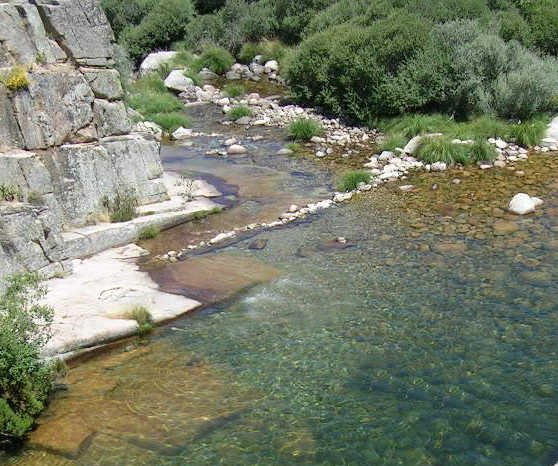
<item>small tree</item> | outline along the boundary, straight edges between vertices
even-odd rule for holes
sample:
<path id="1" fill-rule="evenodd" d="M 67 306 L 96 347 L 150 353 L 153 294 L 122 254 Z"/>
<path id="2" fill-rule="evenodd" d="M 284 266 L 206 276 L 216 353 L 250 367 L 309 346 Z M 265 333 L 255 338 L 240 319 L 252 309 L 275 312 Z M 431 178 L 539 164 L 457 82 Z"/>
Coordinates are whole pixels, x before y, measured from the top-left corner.
<path id="1" fill-rule="evenodd" d="M 51 366 L 40 359 L 40 352 L 51 337 L 51 325 L 53 317 L 53 311 L 50 307 L 40 304 L 40 300 L 46 295 L 46 287 L 41 282 L 37 273 L 12 276 L 6 280 L 6 289 L 0 296 L 0 440 L 21 438 L 32 427 L 34 420 L 43 409 L 52 385 L 53 371 Z"/>

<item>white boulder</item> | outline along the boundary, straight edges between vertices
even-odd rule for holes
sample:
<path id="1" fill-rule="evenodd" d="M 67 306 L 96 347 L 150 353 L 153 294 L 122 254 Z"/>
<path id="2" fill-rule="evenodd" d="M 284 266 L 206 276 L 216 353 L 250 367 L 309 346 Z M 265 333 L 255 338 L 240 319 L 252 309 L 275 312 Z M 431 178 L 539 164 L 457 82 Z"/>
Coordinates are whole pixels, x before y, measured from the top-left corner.
<path id="1" fill-rule="evenodd" d="M 267 62 L 266 62 L 264 66 L 264 70 L 266 74 L 270 74 L 278 71 L 279 69 L 279 65 L 277 61 L 275 60 L 271 60 Z"/>
<path id="2" fill-rule="evenodd" d="M 144 75 L 158 70 L 160 66 L 174 59 L 178 52 L 172 51 L 164 51 L 162 52 L 155 52 L 150 54 L 145 58 L 141 64 L 139 69 L 140 75 Z"/>
<path id="3" fill-rule="evenodd" d="M 231 155 L 243 154 L 247 153 L 247 149 L 243 146 L 236 144 L 232 144 L 234 145 L 230 145 L 227 149 L 227 153 Z"/>
<path id="4" fill-rule="evenodd" d="M 543 204 L 544 201 L 541 199 L 536 197 L 532 197 L 527 194 L 523 193 L 519 193 L 514 196 L 510 202 L 508 207 L 509 211 L 515 214 L 519 215 L 523 215 L 534 212 L 537 207 Z"/>
<path id="5" fill-rule="evenodd" d="M 179 140 L 191 138 L 193 134 L 193 130 L 182 127 L 180 127 L 172 133 L 172 138 L 176 140 Z"/>
<path id="6" fill-rule="evenodd" d="M 191 89 L 194 85 L 193 80 L 185 75 L 183 70 L 172 70 L 163 83 L 169 89 L 180 92 L 185 92 Z"/>

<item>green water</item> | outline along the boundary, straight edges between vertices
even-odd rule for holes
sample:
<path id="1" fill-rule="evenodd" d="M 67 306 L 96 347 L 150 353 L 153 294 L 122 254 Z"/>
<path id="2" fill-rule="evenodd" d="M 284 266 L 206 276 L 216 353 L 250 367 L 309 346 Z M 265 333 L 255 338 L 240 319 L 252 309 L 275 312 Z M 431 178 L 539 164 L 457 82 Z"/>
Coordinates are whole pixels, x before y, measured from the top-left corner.
<path id="1" fill-rule="evenodd" d="M 3 462 L 13 465 L 164 465 L 457 465 L 553 466 L 558 460 L 558 362 L 556 346 L 558 327 L 558 186 L 555 177 L 558 161 L 555 157 L 527 163 L 523 177 L 506 170 L 420 176 L 404 182 L 416 184 L 420 191 L 403 195 L 395 185 L 287 228 L 266 232 L 209 254 L 226 254 L 233 266 L 236 258 L 255 260 L 279 270 L 279 278 L 245 291 L 234 300 L 210 307 L 161 329 L 146 342 L 93 358 L 70 370 L 67 391 L 58 394 L 40 422 L 41 441 L 33 434 L 28 448 Z M 501 210 L 513 193 L 523 189 L 546 200 L 536 214 L 518 218 Z M 267 247 L 261 251 L 248 248 L 255 239 L 267 239 Z M 208 286 L 227 277 L 206 276 Z M 344 249 L 333 239 L 344 236 L 348 241 Z M 51 429 L 46 448 L 44 437 Z"/>
<path id="2" fill-rule="evenodd" d="M 483 212 L 509 198 L 507 192 L 495 201 L 469 201 L 474 207 L 451 217 L 430 209 L 412 215 L 405 211 L 406 201 L 391 205 L 393 195 L 365 197 L 344 207 L 333 209 L 310 222 L 258 235 L 269 242 L 264 251 L 249 250 L 250 238 L 226 249 L 227 254 L 255 258 L 282 271 L 279 279 L 251 289 L 232 302 L 215 306 L 177 322 L 155 335 L 149 344 L 134 351 L 94 359 L 73 370 L 69 392 L 58 398 L 44 418 L 47 424 L 70 413 L 85 421 L 94 434 L 76 458 L 29 450 L 13 460 L 12 464 L 143 465 L 491 465 L 552 466 L 558 459 L 558 365 L 556 341 L 558 330 L 558 185 L 543 191 L 546 205 L 537 216 L 504 218 L 517 226 L 517 231 L 500 237 L 490 234 L 493 217 Z M 332 247 L 332 239 L 346 236 L 351 248 Z M 452 225 L 452 235 L 443 234 Z"/>

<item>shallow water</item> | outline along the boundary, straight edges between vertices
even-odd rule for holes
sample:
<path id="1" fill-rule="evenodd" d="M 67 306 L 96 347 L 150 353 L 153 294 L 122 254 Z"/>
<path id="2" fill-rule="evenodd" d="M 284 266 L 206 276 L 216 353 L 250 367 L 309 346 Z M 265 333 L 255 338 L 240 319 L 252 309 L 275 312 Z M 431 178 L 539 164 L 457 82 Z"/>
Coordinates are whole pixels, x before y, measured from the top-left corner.
<path id="1" fill-rule="evenodd" d="M 17 465 L 441 465 L 553 465 L 558 459 L 558 364 L 556 345 L 558 319 L 558 157 L 533 158 L 525 167 L 525 177 L 506 170 L 481 173 L 477 170 L 413 177 L 403 183 L 417 185 L 417 192 L 401 194 L 395 184 L 303 223 L 257 235 L 268 242 L 264 250 L 249 249 L 254 237 L 206 255 L 224 258 L 232 265 L 259 262 L 278 271 L 232 300 L 213 306 L 158 331 L 146 344 L 96 357 L 73 369 L 68 376 L 69 389 L 56 397 L 30 442 L 36 449 L 28 449 L 6 463 Z M 503 209 L 513 194 L 523 189 L 546 200 L 537 214 L 519 218 L 508 214 Z M 168 267 L 177 282 L 188 261 Z M 221 279 L 213 272 L 205 277 L 208 285 Z M 346 248 L 332 240 L 341 236 L 347 238 Z"/>

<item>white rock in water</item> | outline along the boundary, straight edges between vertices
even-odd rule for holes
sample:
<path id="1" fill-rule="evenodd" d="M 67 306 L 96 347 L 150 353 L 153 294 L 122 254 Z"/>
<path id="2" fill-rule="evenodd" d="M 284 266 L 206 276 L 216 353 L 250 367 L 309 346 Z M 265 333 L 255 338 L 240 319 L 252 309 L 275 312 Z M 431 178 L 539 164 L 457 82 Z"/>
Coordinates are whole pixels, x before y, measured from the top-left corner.
<path id="1" fill-rule="evenodd" d="M 227 139 L 224 143 L 226 146 L 230 146 L 236 144 L 237 144 L 238 140 L 235 138 L 229 138 L 231 139 Z"/>
<path id="2" fill-rule="evenodd" d="M 165 51 L 161 52 L 157 52 L 149 54 L 143 61 L 140 66 L 140 75 L 144 75 L 150 72 L 157 71 L 161 65 L 170 61 L 176 56 L 177 52 L 173 51 Z"/>
<path id="3" fill-rule="evenodd" d="M 290 149 L 286 148 L 281 148 L 283 149 L 279 150 L 277 154 L 280 155 L 292 155 L 293 153 L 294 152 Z"/>
<path id="4" fill-rule="evenodd" d="M 445 171 L 447 168 L 447 164 L 443 162 L 435 162 L 430 167 L 432 171 Z"/>
<path id="5" fill-rule="evenodd" d="M 509 204 L 509 211 L 518 215 L 523 215 L 534 212 L 536 207 L 542 205 L 544 201 L 538 198 L 529 196 L 528 194 L 522 193 L 517 193 L 512 199 Z"/>
<path id="6" fill-rule="evenodd" d="M 227 153 L 233 155 L 238 154 L 242 154 L 247 153 L 247 149 L 244 147 L 240 145 L 236 144 L 231 144 L 227 149 Z"/>
<path id="7" fill-rule="evenodd" d="M 215 244 L 220 242 L 224 240 L 232 238 L 236 236 L 236 232 L 229 232 L 227 233 L 222 233 L 216 236 L 209 241 L 210 244 Z"/>
<path id="8" fill-rule="evenodd" d="M 174 90 L 180 92 L 186 92 L 194 86 L 193 80 L 185 75 L 183 70 L 172 70 L 163 83 L 169 89 Z"/>
<path id="9" fill-rule="evenodd" d="M 180 127 L 172 133 L 172 138 L 176 140 L 186 139 L 192 137 L 193 133 L 193 130 L 182 127 Z"/>

